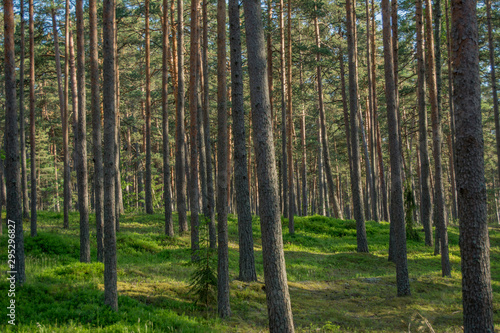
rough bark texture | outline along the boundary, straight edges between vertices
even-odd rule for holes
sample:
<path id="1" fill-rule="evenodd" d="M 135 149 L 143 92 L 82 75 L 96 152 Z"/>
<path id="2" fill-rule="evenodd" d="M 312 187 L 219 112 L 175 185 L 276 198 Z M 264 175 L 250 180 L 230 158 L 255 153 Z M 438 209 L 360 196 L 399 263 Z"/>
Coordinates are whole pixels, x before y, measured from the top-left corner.
<path id="1" fill-rule="evenodd" d="M 151 99 L 150 76 L 150 43 L 149 20 L 149 0 L 145 0 L 145 54 L 146 86 L 145 123 L 146 159 L 145 166 L 146 170 L 145 179 L 145 206 L 147 214 L 153 214 L 152 193 L 152 186 L 151 163 Z"/>
<path id="2" fill-rule="evenodd" d="M 350 131 L 352 168 L 351 173 L 351 183 L 352 189 L 354 217 L 357 225 L 357 252 L 368 252 L 368 245 L 362 207 L 361 190 L 359 146 L 359 125 L 357 116 L 358 110 L 358 84 L 357 61 L 357 38 L 354 32 L 355 18 L 355 13 L 353 13 L 354 4 L 354 0 L 346 0 L 347 31 L 348 52 L 349 64 L 349 91 L 350 113 Z"/>
<path id="3" fill-rule="evenodd" d="M 25 31 L 24 8 L 24 1 L 20 0 L 20 61 L 19 72 L 20 78 L 19 101 L 19 105 L 20 113 L 19 111 L 20 135 L 21 169 L 21 186 L 23 205 L 23 217 L 26 218 L 29 216 L 29 207 L 26 164 L 26 142 L 25 127 L 24 104 L 24 78 L 25 46 Z"/>
<path id="4" fill-rule="evenodd" d="M 282 239 L 277 176 L 275 165 L 275 155 L 273 138 L 266 64 L 265 44 L 260 3 L 258 0 L 245 0 L 244 5 L 246 34 L 248 53 L 248 63 L 250 82 L 250 95 L 251 99 L 255 154 L 256 154 L 258 180 L 259 184 L 259 207 L 262 235 L 262 240 L 266 294 L 269 318 L 269 326 L 270 332 L 294 332 L 290 298 L 288 289 Z"/>
<path id="5" fill-rule="evenodd" d="M 115 12 L 114 0 L 104 0 L 103 5 L 103 103 L 104 125 L 104 148 L 106 152 L 103 157 L 104 175 L 104 303 L 116 311 L 118 310 L 117 275 L 116 239 L 115 180 L 116 167 L 115 157 L 115 131 L 116 127 L 115 102 L 115 91 L 116 87 L 115 78 L 115 45 L 114 40 L 115 36 L 114 29 L 114 10 Z"/>
<path id="6" fill-rule="evenodd" d="M 84 24 L 83 17 L 83 0 L 76 0 L 76 7 L 77 31 L 77 76 L 78 96 L 78 137 L 77 148 L 78 160 L 77 173 L 78 199 L 80 218 L 80 262 L 90 262 L 90 238 L 89 223 L 88 190 L 87 152 L 86 131 L 86 117 L 85 64 Z"/>
<path id="7" fill-rule="evenodd" d="M 174 236 L 174 231 L 172 215 L 170 173 L 169 150 L 168 114 L 168 65 L 169 43 L 168 38 L 169 34 L 168 13 L 168 0 L 163 0 L 163 15 L 162 28 L 163 32 L 162 41 L 163 45 L 162 62 L 162 111 L 163 115 L 162 120 L 163 148 L 163 170 L 164 192 L 165 224 L 165 234 L 172 237 Z"/>
<path id="8" fill-rule="evenodd" d="M 34 39 L 34 15 L 33 0 L 29 0 L 29 40 L 30 76 L 29 109 L 30 107 L 30 151 L 31 169 L 30 173 L 31 191 L 31 205 L 30 209 L 31 221 L 31 236 L 34 237 L 37 235 L 37 191 L 36 168 L 36 149 L 35 126 L 35 72 Z"/>
<path id="9" fill-rule="evenodd" d="M 435 167 L 434 170 L 434 192 L 435 222 L 440 235 L 442 276 L 451 276 L 451 266 L 449 261 L 448 244 L 447 227 L 445 218 L 444 193 L 444 189 L 442 179 L 442 164 L 441 160 L 442 142 L 442 136 L 438 94 L 436 79 L 436 72 L 434 50 L 434 44 L 432 32 L 432 9 L 430 0 L 425 0 L 426 4 L 426 29 L 428 45 L 427 46 L 427 63 L 428 71 L 429 93 L 431 108 L 431 112 L 433 139 L 433 154 Z"/>
<path id="10" fill-rule="evenodd" d="M 94 207 L 96 219 L 97 256 L 97 260 L 102 262 L 104 258 L 103 207 L 104 198 L 103 185 L 103 171 L 102 142 L 100 94 L 99 76 L 98 49 L 97 18 L 97 13 L 96 0 L 89 0 L 90 51 L 90 65 L 91 87 L 92 130 L 93 134 L 93 150 L 94 172 L 93 181 L 94 179 Z"/>
<path id="11" fill-rule="evenodd" d="M 391 168 L 391 186 L 390 223 L 394 225 L 394 239 L 397 287 L 397 292 L 398 296 L 406 296 L 411 294 L 409 281 L 407 260 L 406 239 L 405 223 L 403 205 L 403 199 L 401 169 L 401 154 L 399 141 L 396 104 L 394 74 L 392 44 L 390 29 L 390 9 L 388 0 L 382 0 L 383 35 L 384 55 L 385 87 L 385 92 L 387 103 L 387 117 L 389 133 L 390 158 Z"/>
<path id="12" fill-rule="evenodd" d="M 4 59 L 5 81 L 5 174 L 7 194 L 6 203 L 7 212 L 6 213 L 8 229 L 15 228 L 15 261 L 11 267 L 12 261 L 9 260 L 9 266 L 10 276 L 15 276 L 15 281 L 16 285 L 22 285 L 25 281 L 25 267 L 24 244 L 22 216 L 22 201 L 20 184 L 21 180 L 20 174 L 18 130 L 16 103 L 16 92 L 14 38 L 15 25 L 14 21 L 13 4 L 12 0 L 3 0 L 4 22 Z"/>
<path id="13" fill-rule="evenodd" d="M 241 47 L 240 14 L 238 0 L 229 0 L 229 14 L 231 62 L 232 102 L 232 110 L 234 141 L 234 170 L 237 207 L 238 224 L 239 242 L 239 275 L 238 279 L 244 281 L 257 281 L 254 256 L 252 226 L 252 216 L 250 211 L 249 188 L 249 184 L 247 164 L 247 154 L 245 142 L 246 137 L 245 130 L 245 115 L 243 95 L 243 77 L 241 53 Z"/>
<path id="14" fill-rule="evenodd" d="M 284 17 L 284 1 L 280 0 L 279 26 L 280 36 L 280 66 L 281 88 L 281 112 L 282 116 L 281 131 L 281 148 L 282 154 L 281 158 L 282 194 L 282 204 L 283 214 L 285 218 L 288 218 L 289 208 L 289 198 L 288 191 L 289 193 L 288 180 L 288 161 L 286 152 L 287 144 L 287 116 L 286 118 L 287 110 L 287 89 L 286 62 L 285 50 Z"/>
<path id="15" fill-rule="evenodd" d="M 191 234 L 191 240 L 192 260 L 197 260 L 199 247 L 199 202 L 200 196 L 198 181 L 198 108 L 200 107 L 199 90 L 200 86 L 199 45 L 199 0 L 191 0 L 191 27 L 190 66 L 190 81 L 189 94 L 190 124 L 190 181 L 188 182 L 190 191 L 190 208 L 191 214 L 190 218 Z"/>
<path id="16" fill-rule="evenodd" d="M 185 160 L 185 151 L 186 147 L 185 138 L 185 128 L 184 119 L 185 115 L 184 108 L 184 57 L 182 44 L 184 44 L 183 19 L 183 0 L 177 0 L 177 20 L 178 28 L 177 43 L 179 46 L 177 49 L 177 83 L 177 93 L 176 124 L 176 184 L 177 206 L 180 234 L 188 231 L 186 208 L 186 176 L 185 169 L 186 165 Z"/>
<path id="17" fill-rule="evenodd" d="M 217 5 L 217 113 L 218 124 L 217 129 L 217 139 L 218 143 L 217 152 L 217 204 L 218 226 L 218 295 L 217 299 L 218 313 L 221 318 L 229 317 L 231 313 L 229 299 L 229 266 L 228 243 L 228 232 L 227 225 L 228 203 L 227 199 L 228 191 L 228 138 L 227 107 L 226 62 L 226 4 L 225 0 L 218 0 Z"/>
<path id="18" fill-rule="evenodd" d="M 419 141 L 420 163 L 420 212 L 421 222 L 424 228 L 425 236 L 425 242 L 426 246 L 432 246 L 433 241 L 432 239 L 431 210 L 431 199 L 429 173 L 429 158 L 427 142 L 427 113 L 425 99 L 425 73 L 424 50 L 423 8 L 422 0 L 416 0 L 416 14 L 417 52 L 416 56 L 418 65 L 417 70 L 418 75 L 417 82 L 417 92 L 419 123 Z"/>
<path id="19" fill-rule="evenodd" d="M 479 60 L 476 0 L 452 0 L 452 26 L 451 30 L 452 44 L 452 57 L 454 80 L 454 98 L 456 129 L 456 170 L 458 201 L 458 214 L 460 222 L 460 239 L 464 325 L 464 332 L 494 332 L 491 280 L 489 253 L 489 244 L 487 220 L 486 191 L 484 172 L 484 143 L 482 133 L 480 77 L 479 72 Z"/>
<path id="20" fill-rule="evenodd" d="M 63 222 L 64 228 L 69 228 L 69 212 L 70 190 L 69 183 L 70 179 L 69 160 L 68 137 L 68 118 L 66 103 L 65 93 L 63 92 L 62 75 L 59 47 L 55 9 L 52 8 L 51 12 L 54 41 L 54 45 L 56 65 L 56 70 L 58 86 L 58 90 L 60 110 L 62 126 L 63 148 L 64 169 L 63 172 L 64 183 L 63 192 Z M 67 85 L 65 84 L 65 90 Z"/>
<path id="21" fill-rule="evenodd" d="M 288 169 L 288 203 L 289 201 L 288 214 L 289 221 L 288 225 L 290 234 L 294 234 L 294 225 L 295 203 L 294 175 L 293 160 L 293 127 L 292 92 L 292 60 L 291 19 L 291 9 L 292 7 L 291 0 L 288 0 L 288 10 L 287 23 L 288 27 L 287 32 L 287 41 L 288 39 L 287 48 L 287 72 L 288 80 L 287 78 L 288 85 L 287 90 L 288 96 L 287 115 L 288 115 L 287 122 L 287 147 Z"/>

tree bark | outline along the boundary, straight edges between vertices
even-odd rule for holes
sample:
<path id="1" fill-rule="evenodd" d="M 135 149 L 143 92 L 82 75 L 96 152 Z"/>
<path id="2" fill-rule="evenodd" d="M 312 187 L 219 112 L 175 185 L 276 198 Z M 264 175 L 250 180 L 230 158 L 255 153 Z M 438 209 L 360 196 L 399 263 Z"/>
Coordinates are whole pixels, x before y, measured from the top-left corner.
<path id="1" fill-rule="evenodd" d="M 185 151 L 186 147 L 185 138 L 185 130 L 184 119 L 185 115 L 184 110 L 184 61 L 183 46 L 184 42 L 183 11 L 183 0 L 177 0 L 177 34 L 177 45 L 177 97 L 176 120 L 176 180 L 177 202 L 177 207 L 179 223 L 179 229 L 180 233 L 184 233 L 188 231 L 186 211 L 186 194 Z"/>
<path id="2" fill-rule="evenodd" d="M 250 92 L 252 111 L 255 152 L 256 156 L 259 186 L 259 209 L 261 225 L 264 268 L 264 276 L 265 280 L 270 332 L 294 332 L 290 298 L 288 289 L 282 239 L 277 178 L 275 163 L 275 155 L 273 138 L 266 64 L 266 57 L 264 35 L 262 24 L 260 0 L 245 0 L 244 5 L 246 34 L 248 53 L 248 62 L 250 82 Z"/>
<path id="3" fill-rule="evenodd" d="M 217 150 L 217 203 L 218 225 L 218 293 L 217 301 L 218 309 L 218 315 L 222 318 L 230 317 L 231 313 L 229 298 L 229 265 L 228 242 L 227 216 L 228 212 L 228 203 L 227 199 L 228 191 L 228 135 L 227 112 L 227 103 L 226 96 L 227 92 L 226 79 L 226 4 L 225 0 L 218 0 L 217 5 L 217 113 L 218 124 L 217 139 L 218 143 Z"/>
<path id="4" fill-rule="evenodd" d="M 426 4 L 426 29 L 428 45 L 427 46 L 427 66 L 429 70 L 428 74 L 429 88 L 429 93 L 431 108 L 432 127 L 433 137 L 433 151 L 435 167 L 434 172 L 435 196 L 434 194 L 435 214 L 436 212 L 435 220 L 440 237 L 441 251 L 441 256 L 442 276 L 451 276 L 451 268 L 449 260 L 448 245 L 447 227 L 444 214 L 444 191 L 442 181 L 442 166 L 441 157 L 442 135 L 438 102 L 438 94 L 436 82 L 436 72 L 434 52 L 434 44 L 432 32 L 432 9 L 430 0 L 425 0 Z"/>
<path id="5" fill-rule="evenodd" d="M 151 99 L 150 76 L 150 43 L 149 20 L 149 0 L 145 0 L 145 57 L 146 65 L 145 63 L 146 77 L 146 96 L 145 113 L 146 117 L 145 122 L 146 156 L 146 164 L 145 187 L 145 196 L 146 214 L 153 214 L 152 193 L 152 186 L 151 163 Z"/>
<path id="6" fill-rule="evenodd" d="M 383 38 L 384 51 L 385 89 L 387 104 L 387 115 L 389 134 L 390 157 L 391 167 L 391 199 L 390 212 L 391 222 L 394 226 L 394 238 L 397 287 L 397 292 L 398 296 L 407 296 L 411 294 L 408 273 L 406 243 L 406 236 L 403 205 L 402 178 L 401 177 L 401 154 L 399 140 L 395 89 L 393 59 L 392 44 L 390 28 L 390 9 L 388 0 L 382 0 Z"/>
<path id="7" fill-rule="evenodd" d="M 288 140 L 287 138 L 288 176 L 288 204 L 289 202 L 288 217 L 289 221 L 288 226 L 290 234 L 294 234 L 295 195 L 294 190 L 294 179 L 293 156 L 293 120 L 292 97 L 292 54 L 291 15 L 292 15 L 291 11 L 292 7 L 291 0 L 288 0 L 288 15 L 287 20 L 288 26 L 287 33 L 288 45 L 287 61 L 288 65 L 287 70 L 288 77 L 287 81 L 288 85 L 287 89 L 288 97 L 287 113 L 288 115 L 287 124 Z"/>
<path id="8" fill-rule="evenodd" d="M 280 65 L 281 87 L 281 112 L 282 116 L 281 131 L 281 150 L 282 154 L 281 161 L 282 191 L 282 206 L 284 218 L 288 218 L 289 207 L 288 194 L 289 190 L 288 185 L 288 163 L 286 151 L 287 147 L 287 116 L 286 118 L 287 110 L 287 87 L 286 64 L 285 45 L 284 22 L 284 0 L 280 0 L 279 26 L 280 36 Z"/>
<path id="9" fill-rule="evenodd" d="M 241 53 L 241 40 L 239 3 L 235 0 L 229 1 L 229 13 L 231 64 L 232 98 L 232 110 L 234 141 L 234 169 L 238 223 L 239 245 L 239 275 L 238 279 L 242 281 L 257 281 L 254 256 L 252 226 L 252 217 L 250 209 L 249 190 L 249 182 L 247 164 L 247 154 L 245 142 L 246 137 L 245 128 L 245 117 L 243 87 L 243 75 Z"/>
<path id="10" fill-rule="evenodd" d="M 355 13 L 352 12 L 355 8 L 355 0 L 346 0 L 347 31 L 349 68 L 349 90 L 350 112 L 350 128 L 351 150 L 351 157 L 352 165 L 351 180 L 354 216 L 357 226 L 357 252 L 368 252 L 368 248 L 365 225 L 362 208 L 360 169 L 359 146 L 359 126 L 357 117 L 358 109 L 358 85 L 357 62 L 357 38 L 355 32 Z"/>
<path id="11" fill-rule="evenodd" d="M 456 171 L 458 202 L 458 213 L 460 224 L 460 243 L 462 278 L 463 312 L 464 332 L 494 332 L 491 279 L 489 253 L 489 244 L 487 218 L 486 193 L 484 173 L 484 144 L 482 132 L 481 105 L 481 82 L 479 74 L 479 43 L 475 0 L 466 0 L 462 1 L 452 0 L 452 22 L 451 26 L 452 46 L 452 59 L 454 78 L 454 98 L 456 129 Z"/>
<path id="12" fill-rule="evenodd" d="M 26 157 L 26 149 L 24 105 L 24 73 L 25 51 L 25 31 L 24 8 L 24 1 L 20 0 L 20 60 L 19 73 L 20 77 L 19 102 L 19 118 L 20 128 L 19 126 L 20 136 L 21 170 L 21 186 L 23 205 L 23 218 L 29 218 L 29 204 L 27 184 Z"/>
<path id="13" fill-rule="evenodd" d="M 80 217 L 80 262 L 90 262 L 90 238 L 89 223 L 88 190 L 87 152 L 86 127 L 86 112 L 85 69 L 85 52 L 83 10 L 83 0 L 76 0 L 76 7 L 77 31 L 77 67 L 78 104 L 78 143 L 77 147 L 78 161 L 77 173 L 78 185 L 78 197 Z"/>
<path id="14" fill-rule="evenodd" d="M 92 125 L 93 133 L 94 185 L 94 202 L 96 221 L 97 255 L 97 260 L 103 263 L 104 257 L 104 237 L 103 230 L 104 226 L 103 207 L 104 198 L 103 185 L 103 167 L 102 146 L 101 113 L 100 97 L 98 47 L 97 14 L 96 0 L 89 0 L 89 15 L 90 37 L 90 62 L 91 92 Z"/>
<path id="15" fill-rule="evenodd" d="M 7 195 L 6 201 L 7 215 L 7 223 L 9 231 L 14 229 L 15 251 L 15 258 L 14 262 L 9 260 L 9 276 L 14 277 L 15 285 L 22 285 L 25 281 L 25 264 L 24 245 L 21 196 L 20 181 L 21 183 L 19 160 L 19 149 L 16 100 L 15 57 L 14 35 L 15 27 L 13 7 L 13 0 L 3 0 L 4 22 L 4 59 L 5 83 L 5 168 Z"/>
<path id="16" fill-rule="evenodd" d="M 168 39 L 170 34 L 168 20 L 168 0 L 163 0 L 162 43 L 163 50 L 162 55 L 162 114 L 163 150 L 162 149 L 163 157 L 163 170 L 164 192 L 165 224 L 165 234 L 171 237 L 174 237 L 174 231 L 172 215 L 171 193 L 170 174 L 169 147 L 168 115 L 168 65 L 169 43 Z"/>
<path id="17" fill-rule="evenodd" d="M 424 48 L 423 4 L 421 0 L 416 0 L 416 12 L 417 52 L 416 56 L 417 60 L 417 71 L 418 75 L 417 82 L 417 103 L 419 118 L 419 141 L 420 163 L 420 210 L 421 222 L 424 228 L 425 236 L 425 242 L 426 246 L 432 246 L 433 241 L 432 236 L 431 211 L 432 204 L 431 199 L 429 175 L 429 158 L 427 142 L 427 129 L 428 125 L 427 120 L 427 113 L 425 100 L 426 96 L 425 91 L 425 71 Z"/>
<path id="18" fill-rule="evenodd" d="M 30 211 L 31 219 L 31 227 L 30 232 L 32 237 L 37 236 L 37 191 L 36 168 L 36 149 L 35 126 L 35 67 L 34 44 L 34 15 L 33 0 L 29 0 L 29 40 L 30 76 L 29 109 L 30 107 L 30 152 L 31 168 L 30 172 L 31 192 L 31 207 Z M 57 180 L 56 183 L 56 193 L 58 192 L 57 185 Z"/>
<path id="19" fill-rule="evenodd" d="M 115 91 L 116 87 L 115 78 L 115 47 L 114 18 L 115 6 L 113 0 L 104 0 L 103 5 L 103 101 L 104 127 L 104 148 L 106 152 L 103 157 L 104 175 L 104 300 L 105 304 L 110 306 L 114 311 L 118 311 L 117 272 L 116 237 L 115 181 L 116 179 L 115 139 L 116 121 L 115 106 Z"/>

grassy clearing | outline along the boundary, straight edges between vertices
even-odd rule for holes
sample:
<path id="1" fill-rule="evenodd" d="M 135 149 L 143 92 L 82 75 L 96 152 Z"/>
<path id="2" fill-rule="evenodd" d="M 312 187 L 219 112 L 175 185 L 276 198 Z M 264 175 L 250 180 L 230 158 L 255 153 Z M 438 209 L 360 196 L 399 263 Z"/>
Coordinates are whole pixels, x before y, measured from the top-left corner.
<path id="1" fill-rule="evenodd" d="M 103 305 L 103 267 L 101 263 L 79 264 L 78 213 L 71 214 L 69 230 L 62 230 L 62 214 L 41 211 L 39 215 L 39 235 L 36 239 L 29 238 L 29 228 L 25 235 L 27 283 L 16 292 L 17 327 L 15 331 L 4 318 L 0 324 L 0 331 L 37 332 L 252 332 L 267 331 L 267 312 L 264 289 L 259 219 L 254 219 L 254 233 L 258 282 L 246 283 L 234 280 L 238 274 L 237 220 L 235 216 L 229 216 L 231 296 L 232 318 L 222 321 L 217 319 L 215 306 L 207 312 L 203 307 L 194 305 L 194 298 L 187 293 L 190 275 L 194 268 L 190 263 L 189 236 L 169 238 L 163 235 L 163 215 L 127 214 L 121 218 L 121 231 L 117 234 L 118 264 L 119 313 L 114 313 Z M 462 319 L 460 263 L 457 228 L 449 227 L 450 256 L 452 267 L 452 278 L 442 278 L 440 272 L 440 258 L 433 255 L 433 249 L 425 247 L 423 242 L 408 242 L 408 258 L 412 297 L 396 298 L 395 266 L 387 261 L 387 250 L 389 227 L 387 223 L 366 222 L 370 254 L 356 254 L 355 223 L 316 216 L 303 218 L 296 217 L 296 234 L 291 236 L 284 227 L 285 254 L 295 325 L 298 332 L 428 332 L 431 325 L 436 332 L 460 332 Z M 500 227 L 491 227 L 490 232 L 492 275 L 494 296 L 495 322 L 500 323 Z M 7 236 L 0 236 L 0 270 L 6 271 Z M 5 309 L 8 301 L 6 281 L 2 279 L 0 288 L 0 308 Z M 92 259 L 96 258 L 95 244 L 92 244 Z"/>

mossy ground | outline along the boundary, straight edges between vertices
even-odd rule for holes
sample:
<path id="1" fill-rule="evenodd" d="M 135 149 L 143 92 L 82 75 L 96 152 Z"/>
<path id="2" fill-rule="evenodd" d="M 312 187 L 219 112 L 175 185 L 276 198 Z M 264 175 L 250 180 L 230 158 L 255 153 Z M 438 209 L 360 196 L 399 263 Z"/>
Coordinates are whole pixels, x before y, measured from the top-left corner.
<path id="1" fill-rule="evenodd" d="M 6 309 L 8 284 L 4 278 L 0 283 L 1 331 L 36 332 L 206 332 L 214 331 L 233 332 L 261 332 L 267 330 L 267 311 L 263 281 L 262 254 L 259 222 L 256 217 L 253 224 L 258 282 L 248 283 L 237 281 L 238 269 L 237 218 L 229 215 L 231 297 L 232 318 L 225 320 L 217 319 L 215 306 L 207 311 L 201 306 L 194 305 L 194 298 L 188 294 L 190 276 L 195 267 L 190 263 L 189 235 L 169 238 L 163 235 L 163 214 L 148 215 L 133 213 L 123 215 L 117 237 L 118 265 L 119 312 L 115 313 L 103 305 L 103 264 L 96 262 L 95 240 L 92 246 L 92 264 L 79 264 L 78 213 L 71 213 L 69 230 L 62 229 L 62 213 L 39 212 L 39 237 L 29 238 L 29 222 L 25 221 L 25 238 L 27 283 L 16 291 L 16 327 L 7 324 Z M 366 222 L 370 254 L 357 254 L 354 221 L 344 221 L 315 216 L 302 218 L 295 217 L 296 235 L 291 235 L 283 228 L 287 270 L 295 325 L 298 332 L 429 332 L 431 327 L 437 332 L 460 332 L 462 322 L 461 277 L 457 227 L 449 227 L 450 258 L 452 266 L 452 278 L 441 278 L 440 257 L 433 255 L 433 248 L 425 247 L 423 242 L 408 241 L 408 259 L 412 297 L 396 298 L 395 265 L 387 261 L 389 227 L 387 223 Z M 491 257 L 495 321 L 500 327 L 500 227 L 490 227 Z M 7 238 L 4 234 L 0 239 L 0 270 L 7 271 Z"/>

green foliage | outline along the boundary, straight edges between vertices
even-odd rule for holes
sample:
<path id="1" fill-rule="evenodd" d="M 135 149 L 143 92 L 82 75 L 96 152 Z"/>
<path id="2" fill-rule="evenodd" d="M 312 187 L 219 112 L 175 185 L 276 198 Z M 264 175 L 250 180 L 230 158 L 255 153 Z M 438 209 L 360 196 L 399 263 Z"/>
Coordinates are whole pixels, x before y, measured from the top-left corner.
<path id="1" fill-rule="evenodd" d="M 405 217 L 406 227 L 406 238 L 409 240 L 420 241 L 421 237 L 415 229 L 414 225 L 415 223 L 413 216 L 416 206 L 411 185 L 408 181 L 405 185 L 404 196 Z"/>
<path id="2" fill-rule="evenodd" d="M 208 227 L 209 219 L 202 215 L 199 215 L 200 223 L 199 232 L 200 234 L 199 249 L 197 254 L 198 260 L 194 261 L 195 270 L 193 272 L 190 278 L 189 293 L 195 297 L 195 305 L 199 302 L 204 305 L 208 314 L 209 306 L 215 303 L 217 290 L 217 263 L 214 249 L 211 249 L 209 245 L 209 238 Z"/>

